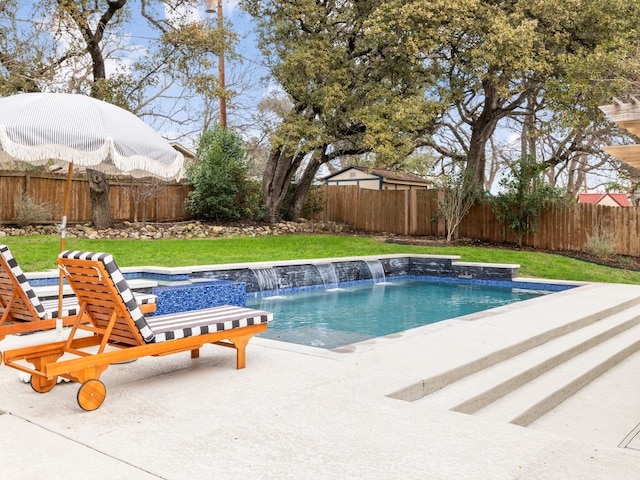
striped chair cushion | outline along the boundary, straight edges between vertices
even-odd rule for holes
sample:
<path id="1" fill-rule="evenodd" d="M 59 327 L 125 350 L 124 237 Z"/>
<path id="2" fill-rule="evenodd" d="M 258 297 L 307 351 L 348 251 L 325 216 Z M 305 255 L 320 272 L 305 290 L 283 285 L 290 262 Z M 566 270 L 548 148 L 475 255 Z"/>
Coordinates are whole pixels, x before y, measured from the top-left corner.
<path id="1" fill-rule="evenodd" d="M 61 317 L 65 317 L 75 315 L 77 315 L 79 308 L 77 298 L 73 297 L 63 297 L 62 313 Z M 45 319 L 51 319 L 58 318 L 58 299 L 53 299 L 49 300 L 42 300 L 41 304 L 45 310 Z M 152 294 L 146 294 L 134 293 L 134 297 L 139 305 L 148 304 L 154 304 L 157 300 L 157 296 Z"/>
<path id="2" fill-rule="evenodd" d="M 216 332 L 265 323 L 273 320 L 273 313 L 236 306 L 221 306 L 204 309 L 189 311 L 151 317 L 147 319 L 148 324 L 154 334 L 154 338 L 150 343 L 157 343 L 170 340 Z"/>
<path id="3" fill-rule="evenodd" d="M 100 252 L 87 252 L 66 250 L 59 254 L 59 258 L 66 258 L 83 260 L 98 261 L 102 263 L 109 274 L 115 285 L 116 289 L 122 300 L 127 307 L 137 328 L 145 342 L 149 342 L 153 340 L 154 336 L 136 300 L 116 262 L 112 255 Z"/>
<path id="4" fill-rule="evenodd" d="M 46 319 L 46 314 L 45 309 L 42 305 L 38 297 L 32 288 L 22 270 L 9 249 L 6 245 L 0 245 L 0 254 L 11 270 L 7 274 L 12 274 L 16 279 L 28 299 L 34 308 L 40 319 Z"/>

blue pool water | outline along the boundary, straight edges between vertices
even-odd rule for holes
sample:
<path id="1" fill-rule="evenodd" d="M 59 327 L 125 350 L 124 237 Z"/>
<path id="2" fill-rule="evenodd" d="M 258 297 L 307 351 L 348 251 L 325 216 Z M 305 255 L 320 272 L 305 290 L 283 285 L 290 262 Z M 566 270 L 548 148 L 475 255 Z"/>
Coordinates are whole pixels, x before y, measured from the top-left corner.
<path id="1" fill-rule="evenodd" d="M 430 324 L 441 321 L 540 296 L 550 292 L 517 288 L 470 284 L 444 283 L 415 280 L 402 280 L 382 283 L 359 285 L 327 290 L 316 290 L 285 295 L 248 299 L 247 306 L 273 312 L 274 320 L 267 331 L 259 336 L 277 340 L 329 349 Z"/>

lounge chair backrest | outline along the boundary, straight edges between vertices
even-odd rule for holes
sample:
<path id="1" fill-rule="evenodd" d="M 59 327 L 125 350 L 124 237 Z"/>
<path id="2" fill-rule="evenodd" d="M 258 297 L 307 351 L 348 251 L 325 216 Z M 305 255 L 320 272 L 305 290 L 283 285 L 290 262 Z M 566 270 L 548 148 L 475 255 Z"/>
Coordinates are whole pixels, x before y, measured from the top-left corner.
<path id="1" fill-rule="evenodd" d="M 67 278 L 81 304 L 86 304 L 89 315 L 94 323 L 101 327 L 105 327 L 114 309 L 120 313 L 112 338 L 118 339 L 124 343 L 137 343 L 140 337 L 146 342 L 153 340 L 154 336 L 137 302 L 124 277 L 112 255 L 100 252 L 89 252 L 66 250 L 61 253 L 58 258 L 58 263 L 64 271 L 68 268 L 81 269 L 84 277 L 92 279 L 85 289 L 79 275 Z M 102 278 L 101 267 L 108 274 L 109 279 Z M 80 260 L 83 262 L 73 262 L 68 260 Z M 136 331 L 128 331 L 132 328 Z"/>
<path id="2" fill-rule="evenodd" d="M 0 245 L 0 303 L 5 307 L 11 299 L 13 295 L 16 295 L 10 316 L 14 320 L 30 321 L 34 319 L 33 312 L 41 319 L 46 318 L 46 312 L 40 301 L 17 262 L 13 256 L 9 248 L 5 245 Z"/>

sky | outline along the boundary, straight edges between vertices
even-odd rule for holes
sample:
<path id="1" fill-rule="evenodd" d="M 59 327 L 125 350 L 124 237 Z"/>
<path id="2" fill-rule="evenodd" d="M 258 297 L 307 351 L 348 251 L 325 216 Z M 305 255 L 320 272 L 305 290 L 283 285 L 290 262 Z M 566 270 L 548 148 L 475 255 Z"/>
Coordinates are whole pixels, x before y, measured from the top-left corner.
<path id="1" fill-rule="evenodd" d="M 241 69 L 250 69 L 253 86 L 242 93 L 242 97 L 231 101 L 229 108 L 229 125 L 241 123 L 239 117 L 234 123 L 234 111 L 231 102 L 237 102 L 236 106 L 243 105 L 242 112 L 247 115 L 247 106 L 256 106 L 266 89 L 258 81 L 266 72 L 260 61 L 260 54 L 256 47 L 256 40 L 252 18 L 240 9 L 238 0 L 223 0 L 223 13 L 225 21 L 239 37 L 239 42 L 236 47 L 236 51 L 243 60 L 243 66 L 239 66 L 227 57 L 225 64 L 227 84 L 232 85 L 235 73 Z M 138 58 L 143 57 L 146 53 L 147 47 L 159 34 L 149 28 L 139 14 L 139 0 L 129 0 L 130 8 L 135 12 L 132 18 L 140 18 L 132 30 L 109 40 L 126 47 L 126 53 L 107 60 L 107 75 L 111 77 L 118 69 L 125 70 Z M 149 3 L 155 7 L 158 14 L 163 14 L 168 18 L 175 15 L 187 13 L 189 18 L 196 21 L 206 18 L 217 19 L 216 13 L 205 13 L 205 0 L 200 0 L 198 7 L 190 12 L 174 11 L 164 3 Z M 68 91 L 72 83 L 69 79 L 74 77 L 74 65 L 68 65 L 59 77 L 56 90 Z M 33 18 L 33 7 L 41 3 L 36 0 L 18 0 L 19 16 L 25 20 Z M 163 125 L 155 123 L 153 126 L 166 136 L 173 139 L 179 137 L 179 132 L 163 131 Z M 193 137 L 178 140 L 189 148 L 193 148 Z M 72 42 L 72 37 L 63 38 L 61 51 Z M 79 73 L 84 70 L 78 61 L 75 67 Z M 41 24 L 50 28 L 51 22 L 44 19 Z M 5 0 L 0 0 L 1 5 Z"/>
<path id="2" fill-rule="evenodd" d="M 257 39 L 255 33 L 255 26 L 251 17 L 240 8 L 238 0 L 223 0 L 222 4 L 223 16 L 225 23 L 230 24 L 231 29 L 238 37 L 238 42 L 235 48 L 237 54 L 241 59 L 241 65 L 227 57 L 225 64 L 225 73 L 228 87 L 233 88 L 234 79 L 245 71 L 249 71 L 248 75 L 252 80 L 251 88 L 242 91 L 235 89 L 239 95 L 228 102 L 228 113 L 229 125 L 237 125 L 245 123 L 249 113 L 247 109 L 255 107 L 268 89 L 259 80 L 266 75 L 266 69 L 261 60 L 261 55 L 256 46 Z M 208 17 L 214 20 L 218 17 L 216 12 L 209 13 L 205 11 L 205 1 L 201 0 L 198 9 L 188 13 L 190 18 L 195 21 Z M 169 8 L 165 8 L 165 13 L 169 18 L 172 14 Z"/>

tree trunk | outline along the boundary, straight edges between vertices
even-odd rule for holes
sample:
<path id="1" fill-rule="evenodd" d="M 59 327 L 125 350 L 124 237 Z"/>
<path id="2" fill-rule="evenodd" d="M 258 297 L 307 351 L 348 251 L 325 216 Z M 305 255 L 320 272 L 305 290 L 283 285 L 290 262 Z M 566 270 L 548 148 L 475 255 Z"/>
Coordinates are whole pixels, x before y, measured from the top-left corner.
<path id="1" fill-rule="evenodd" d="M 91 96 L 100 100 L 106 100 L 105 80 L 107 79 L 105 61 L 101 43 L 107 26 L 117 12 L 126 5 L 127 0 L 109 0 L 106 4 L 106 9 L 95 22 L 89 19 L 89 10 L 79 7 L 78 3 L 68 1 L 58 0 L 58 4 L 63 11 L 73 19 L 86 44 L 86 50 L 92 61 L 93 82 L 91 88 Z M 93 170 L 86 170 L 89 178 L 92 213 L 92 221 L 95 228 L 100 229 L 110 228 L 112 224 L 108 192 L 109 192 L 109 184 L 105 175 Z M 95 31 L 91 30 L 91 25 L 95 25 Z"/>
<path id="2" fill-rule="evenodd" d="M 471 191 L 485 192 L 486 149 L 487 144 L 495 128 L 495 122 L 490 122 L 490 124 L 481 125 L 476 125 L 472 133 L 469 150 L 469 155 L 467 165 L 467 174 L 466 176 L 472 185 Z"/>
<path id="3" fill-rule="evenodd" d="M 293 221 L 297 221 L 302 215 L 307 196 L 319 167 L 326 161 L 326 154 L 325 156 L 326 147 L 316 150 L 310 159 L 300 179 L 297 183 L 295 187 L 287 214 L 287 220 Z"/>
<path id="4" fill-rule="evenodd" d="M 263 199 L 266 209 L 266 221 L 273 223 L 277 222 L 280 217 L 280 211 L 293 177 L 297 170 L 303 157 L 301 154 L 288 154 L 282 146 L 271 150 L 268 158 L 263 177 Z"/>
<path id="5" fill-rule="evenodd" d="M 485 84 L 485 98 L 482 111 L 477 120 L 473 123 L 468 155 L 466 176 L 472 184 L 472 190 L 479 192 L 485 192 L 486 147 L 488 142 L 494 132 L 501 114 L 498 104 L 499 97 L 496 90 L 487 81 Z"/>
<path id="6" fill-rule="evenodd" d="M 528 156 L 535 160 L 537 152 L 536 151 L 536 137 L 535 133 L 536 115 L 536 97 L 534 92 L 529 92 L 526 98 L 526 104 L 521 134 L 521 158 Z"/>
<path id="7" fill-rule="evenodd" d="M 95 170 L 88 169 L 87 174 L 89 181 L 91 203 L 91 207 L 92 222 L 95 229 L 100 230 L 111 228 L 113 224 L 111 217 L 109 198 L 109 184 L 105 174 Z"/>

